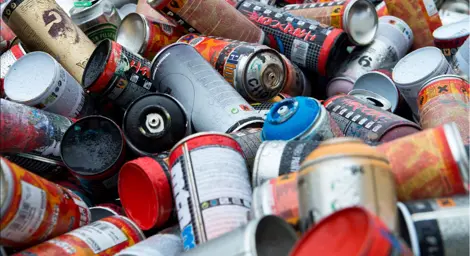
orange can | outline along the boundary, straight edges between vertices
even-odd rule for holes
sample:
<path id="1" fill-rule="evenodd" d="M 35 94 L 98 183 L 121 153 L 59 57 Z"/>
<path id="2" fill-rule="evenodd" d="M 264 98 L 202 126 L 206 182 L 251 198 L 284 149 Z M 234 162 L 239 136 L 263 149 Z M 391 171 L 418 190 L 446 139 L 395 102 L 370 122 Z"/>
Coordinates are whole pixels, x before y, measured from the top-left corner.
<path id="1" fill-rule="evenodd" d="M 91 218 L 90 213 L 86 204 L 83 200 L 68 189 L 46 180 L 16 165 L 3 158 L 0 158 L 0 217 L 0 244 L 4 246 L 13 247 L 23 247 L 33 245 L 72 230 L 89 223 Z"/>
<path id="2" fill-rule="evenodd" d="M 55 256 L 72 255 L 76 256 L 89 255 L 110 256 L 145 239 L 145 237 L 141 230 L 131 221 L 125 217 L 116 215 L 112 216 L 96 221 L 78 229 L 72 231 L 13 255 L 21 255 L 28 256 L 32 255 L 39 256 Z"/>
<path id="3" fill-rule="evenodd" d="M 469 183 L 468 184 L 469 161 L 457 127 L 453 122 L 439 127 L 425 130 L 381 145 L 376 148 L 386 154 L 392 168 L 397 188 L 397 196 L 399 201 L 415 200 L 449 196 L 468 193 Z"/>

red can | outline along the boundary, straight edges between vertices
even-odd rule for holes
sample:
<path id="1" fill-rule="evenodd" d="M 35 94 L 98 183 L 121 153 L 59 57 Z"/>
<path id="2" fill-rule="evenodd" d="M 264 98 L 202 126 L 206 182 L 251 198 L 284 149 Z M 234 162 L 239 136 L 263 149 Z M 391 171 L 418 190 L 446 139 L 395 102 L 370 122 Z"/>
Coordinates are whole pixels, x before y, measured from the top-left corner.
<path id="1" fill-rule="evenodd" d="M 305 75 L 301 69 L 295 64 L 291 62 L 288 58 L 281 54 L 285 64 L 286 68 L 286 82 L 282 92 L 294 97 L 297 96 L 311 96 L 312 90 L 310 82 Z"/>
<path id="2" fill-rule="evenodd" d="M 136 227 L 134 223 L 125 217 L 121 216 L 111 216 L 97 221 L 85 226 L 25 250 L 13 255 L 22 255 L 27 256 L 31 255 L 42 256 L 84 255 L 88 255 L 111 256 L 126 248 L 146 239 L 144 235 L 140 229 Z"/>
<path id="3" fill-rule="evenodd" d="M 69 190 L 54 183 L 48 181 L 14 164 L 3 158 L 0 158 L 0 188 L 2 189 L 0 205 L 0 243 L 4 246 L 19 247 L 30 246 L 59 235 L 89 223 L 91 218 L 90 213 L 85 202 L 78 196 Z"/>
<path id="4" fill-rule="evenodd" d="M 3 20 L 4 19 L 0 19 L 0 53 L 4 52 L 12 46 L 14 39 L 15 41 L 16 36 L 13 31 L 9 28 Z"/>
<path id="5" fill-rule="evenodd" d="M 439 27 L 433 33 L 434 43 L 437 48 L 441 49 L 443 53 L 447 60 L 451 63 L 453 59 L 453 57 L 457 52 L 459 47 L 463 45 L 463 44 L 470 34 L 469 24 L 468 19 L 462 21 Z"/>

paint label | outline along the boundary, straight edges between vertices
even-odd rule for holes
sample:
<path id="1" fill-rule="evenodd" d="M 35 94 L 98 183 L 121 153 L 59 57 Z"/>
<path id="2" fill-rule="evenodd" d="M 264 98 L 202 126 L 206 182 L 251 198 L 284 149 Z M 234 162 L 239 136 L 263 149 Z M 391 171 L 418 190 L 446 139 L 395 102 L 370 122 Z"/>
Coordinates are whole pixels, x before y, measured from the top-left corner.
<path id="1" fill-rule="evenodd" d="M 17 59 L 11 50 L 9 50 L 5 52 L 0 56 L 0 78 L 3 79 L 4 79 L 7 73 L 11 66 L 15 63 Z"/>
<path id="2" fill-rule="evenodd" d="M 97 45 L 100 42 L 106 39 L 112 40 L 116 40 L 117 27 L 114 24 L 110 23 L 105 23 L 103 24 L 99 24 L 88 29 L 85 32 L 92 42 Z"/>
<path id="3" fill-rule="evenodd" d="M 317 148 L 321 141 L 312 141 L 309 140 L 300 142 L 296 141 L 289 141 L 285 146 L 281 158 L 279 170 L 279 175 L 281 175 L 289 173 L 296 172 L 300 170 L 300 166 L 303 161 L 311 152 Z"/>
<path id="4" fill-rule="evenodd" d="M 21 181 L 21 199 L 19 206 L 15 215 L 11 222 L 1 231 L 1 237 L 16 242 L 22 242 L 35 233 L 41 224 L 45 215 L 47 202 L 46 201 L 46 192 L 39 188 L 23 181 Z"/>
<path id="5" fill-rule="evenodd" d="M 71 232 L 67 233 L 80 239 L 87 244 L 90 249 L 96 254 L 108 249 L 121 243 L 127 241 L 127 237 L 119 228 L 112 224 L 108 222 L 102 221 L 96 221 Z"/>
<path id="6" fill-rule="evenodd" d="M 425 8 L 428 15 L 428 16 L 432 16 L 437 14 L 438 12 L 438 10 L 436 6 L 434 1 L 432 0 L 422 0 Z"/>
<path id="7" fill-rule="evenodd" d="M 447 94 L 456 94 L 457 98 L 461 99 L 463 103 L 468 101 L 470 94 L 470 88 L 468 83 L 462 79 L 454 78 L 447 78 L 449 79 L 444 79 L 432 82 L 432 83 L 427 85 L 420 90 L 418 97 L 418 106 L 420 111 L 422 110 L 424 105 L 430 100 L 440 95 Z M 459 98 L 458 95 L 462 95 Z"/>
<path id="8" fill-rule="evenodd" d="M 292 225 L 297 226 L 299 223 L 299 208 L 297 182 L 297 174 L 296 172 L 281 176 L 279 178 L 271 179 L 270 182 L 270 186 L 272 190 L 273 200 L 272 210 L 273 214 L 278 216 L 282 218 Z"/>
<path id="9" fill-rule="evenodd" d="M 292 48 L 291 57 L 290 59 L 294 62 L 298 64 L 303 67 L 306 67 L 306 63 L 309 44 L 301 40 L 295 39 L 294 39 Z"/>

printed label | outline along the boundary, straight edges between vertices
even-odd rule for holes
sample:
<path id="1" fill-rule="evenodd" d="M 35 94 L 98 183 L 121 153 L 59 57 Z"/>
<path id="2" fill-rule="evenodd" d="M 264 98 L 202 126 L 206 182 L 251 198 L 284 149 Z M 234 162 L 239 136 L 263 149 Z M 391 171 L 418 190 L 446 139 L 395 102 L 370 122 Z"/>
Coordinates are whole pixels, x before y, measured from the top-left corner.
<path id="1" fill-rule="evenodd" d="M 300 166 L 302 162 L 313 150 L 317 148 L 321 141 L 304 141 L 300 142 L 296 141 L 289 141 L 285 146 L 282 154 L 280 164 L 279 171 L 279 175 L 285 174 L 287 173 L 296 172 L 300 170 Z"/>
<path id="2" fill-rule="evenodd" d="M 11 50 L 9 50 L 5 52 L 0 56 L 0 78 L 3 79 L 4 79 L 7 73 L 11 66 L 15 63 L 17 59 L 14 55 Z"/>
<path id="3" fill-rule="evenodd" d="M 306 63 L 308 50 L 309 46 L 308 43 L 302 41 L 297 39 L 294 39 L 292 48 L 291 57 L 290 59 L 294 62 L 298 64 L 303 67 L 306 67 Z"/>
<path id="4" fill-rule="evenodd" d="M 432 0 L 422 0 L 427 13 L 430 17 L 438 13 L 438 11 L 434 1 Z"/>
<path id="5" fill-rule="evenodd" d="M 465 102 L 469 97 L 470 91 L 469 84 L 462 79 L 449 78 L 451 79 L 445 79 L 433 82 L 425 87 L 419 92 L 418 99 L 418 106 L 420 111 L 422 111 L 424 105 L 432 99 L 440 95 L 447 94 L 456 94 L 461 96 L 462 102 Z"/>
<path id="6" fill-rule="evenodd" d="M 273 200 L 272 211 L 274 214 L 282 218 L 292 225 L 298 225 L 299 220 L 298 201 L 297 177 L 297 173 L 289 173 L 291 174 L 284 175 L 276 179 L 272 179 L 270 182 L 272 189 Z"/>
<path id="7" fill-rule="evenodd" d="M 96 254 L 108 249 L 119 244 L 128 240 L 126 236 L 119 228 L 112 224 L 108 222 L 102 221 L 96 221 L 80 228 L 76 230 L 67 233 L 78 238 L 87 244 L 92 251 Z"/>
<path id="8" fill-rule="evenodd" d="M 113 24 L 109 23 L 105 23 L 103 24 L 99 24 L 90 28 L 85 31 L 86 34 L 94 44 L 97 44 L 105 39 L 114 40 L 116 39 L 117 27 Z"/>

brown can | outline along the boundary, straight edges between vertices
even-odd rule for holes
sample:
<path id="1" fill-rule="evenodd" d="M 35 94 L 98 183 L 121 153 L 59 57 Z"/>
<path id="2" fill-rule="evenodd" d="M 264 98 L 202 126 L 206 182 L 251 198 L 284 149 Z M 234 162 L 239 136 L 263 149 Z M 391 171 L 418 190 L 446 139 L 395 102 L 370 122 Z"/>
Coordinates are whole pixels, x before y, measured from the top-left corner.
<path id="1" fill-rule="evenodd" d="M 95 47 L 93 43 L 71 19 L 65 11 L 53 0 L 44 0 L 40 1 L 32 0 L 12 0 L 8 4 L 3 12 L 2 17 L 5 22 L 16 34 L 29 51 L 43 51 L 48 53 L 58 60 L 63 67 L 80 83 L 87 62 Z"/>

